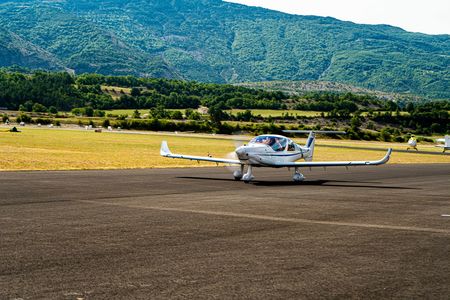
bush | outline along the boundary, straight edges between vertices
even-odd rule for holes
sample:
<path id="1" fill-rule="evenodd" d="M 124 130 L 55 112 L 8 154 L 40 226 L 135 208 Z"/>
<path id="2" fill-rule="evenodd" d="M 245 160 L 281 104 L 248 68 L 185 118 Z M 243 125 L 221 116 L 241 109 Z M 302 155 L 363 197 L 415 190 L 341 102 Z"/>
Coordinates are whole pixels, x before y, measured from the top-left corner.
<path id="1" fill-rule="evenodd" d="M 141 114 L 140 114 L 139 110 L 136 109 L 133 113 L 132 116 L 132 118 L 136 119 L 140 119 L 141 118 Z"/>
<path id="2" fill-rule="evenodd" d="M 18 123 L 22 122 L 26 123 L 30 123 L 32 122 L 32 118 L 29 115 L 25 114 L 21 113 L 23 114 L 21 114 L 16 118 L 16 122 Z"/>
<path id="3" fill-rule="evenodd" d="M 53 123 L 53 119 L 43 118 L 38 118 L 34 120 L 34 123 L 44 125 L 48 125 Z"/>
<path id="4" fill-rule="evenodd" d="M 32 107 L 32 111 L 35 112 L 47 112 L 47 108 L 43 105 L 39 103 L 35 103 Z"/>
<path id="5" fill-rule="evenodd" d="M 103 117 L 105 116 L 105 112 L 101 110 L 94 110 L 93 115 L 95 117 Z"/>
<path id="6" fill-rule="evenodd" d="M 170 115 L 171 119 L 182 120 L 183 118 L 183 113 L 182 115 L 181 111 L 174 111 L 170 113 Z"/>
<path id="7" fill-rule="evenodd" d="M 406 140 L 404 137 L 400 136 L 395 136 L 394 139 L 395 143 L 396 142 L 402 143 L 407 141 Z"/>
<path id="8" fill-rule="evenodd" d="M 57 108 L 54 106 L 50 106 L 48 110 L 49 112 L 53 114 L 57 114 L 58 112 Z"/>
<path id="9" fill-rule="evenodd" d="M 88 117 L 93 117 L 94 115 L 94 109 L 91 107 L 88 107 L 84 108 L 84 115 Z"/>
<path id="10" fill-rule="evenodd" d="M 381 141 L 390 142 L 392 139 L 392 137 L 390 133 L 390 128 L 386 128 L 382 129 L 380 133 L 380 137 Z"/>

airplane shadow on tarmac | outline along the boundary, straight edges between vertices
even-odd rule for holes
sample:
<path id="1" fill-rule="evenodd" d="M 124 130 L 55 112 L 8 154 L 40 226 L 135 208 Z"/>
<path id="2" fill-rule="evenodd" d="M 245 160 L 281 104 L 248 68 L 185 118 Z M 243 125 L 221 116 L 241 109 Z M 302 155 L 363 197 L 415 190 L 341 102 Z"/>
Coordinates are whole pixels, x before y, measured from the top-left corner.
<path id="1" fill-rule="evenodd" d="M 287 181 L 265 181 L 255 180 L 250 183 L 256 186 L 313 186 L 336 187 L 368 188 L 391 189 L 397 189 L 416 190 L 420 188 L 406 187 L 396 186 L 374 185 L 367 185 L 370 184 L 379 184 L 379 182 L 369 182 L 351 181 L 329 180 L 306 180 L 301 182 Z M 206 180 L 213 181 L 225 181 L 236 182 L 236 180 L 229 178 L 221 178 L 201 177 L 187 176 L 177 177 L 177 178 L 184 179 Z"/>

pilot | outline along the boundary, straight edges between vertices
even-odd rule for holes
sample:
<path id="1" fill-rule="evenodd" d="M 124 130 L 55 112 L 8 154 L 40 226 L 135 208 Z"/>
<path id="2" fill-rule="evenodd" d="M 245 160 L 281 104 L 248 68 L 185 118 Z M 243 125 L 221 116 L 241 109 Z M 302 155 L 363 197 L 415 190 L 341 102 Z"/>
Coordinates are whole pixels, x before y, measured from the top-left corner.
<path id="1" fill-rule="evenodd" d="M 276 151 L 282 151 L 283 149 L 283 147 L 278 138 L 275 138 L 275 142 L 273 146 L 273 149 Z"/>
<path id="2" fill-rule="evenodd" d="M 267 137 L 263 140 L 263 143 L 267 145 L 271 145 L 271 138 Z"/>

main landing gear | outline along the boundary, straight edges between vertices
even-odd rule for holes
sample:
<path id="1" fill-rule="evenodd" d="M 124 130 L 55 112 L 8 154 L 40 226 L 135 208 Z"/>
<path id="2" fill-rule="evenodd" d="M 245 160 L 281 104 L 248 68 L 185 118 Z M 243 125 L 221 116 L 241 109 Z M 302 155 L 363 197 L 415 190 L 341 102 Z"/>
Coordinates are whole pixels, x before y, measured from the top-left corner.
<path id="1" fill-rule="evenodd" d="M 233 172 L 234 179 L 237 181 L 241 180 L 243 176 L 244 169 L 244 165 L 241 165 L 240 168 L 240 170 L 237 170 Z"/>
<path id="2" fill-rule="evenodd" d="M 305 180 L 305 176 L 301 173 L 300 172 L 296 166 L 295 170 L 295 174 L 294 172 L 293 178 L 294 182 L 301 182 Z"/>
<path id="3" fill-rule="evenodd" d="M 246 174 L 243 174 L 244 170 L 244 165 L 241 165 L 239 170 L 234 171 L 233 175 L 236 181 L 237 180 L 242 180 L 246 183 L 248 183 L 254 179 L 253 173 L 252 172 L 252 168 L 254 168 L 250 165 L 248 165 Z M 296 182 L 301 182 L 305 180 L 305 176 L 301 173 L 300 174 L 299 168 L 295 167 L 295 172 L 293 176 L 293 181 Z"/>

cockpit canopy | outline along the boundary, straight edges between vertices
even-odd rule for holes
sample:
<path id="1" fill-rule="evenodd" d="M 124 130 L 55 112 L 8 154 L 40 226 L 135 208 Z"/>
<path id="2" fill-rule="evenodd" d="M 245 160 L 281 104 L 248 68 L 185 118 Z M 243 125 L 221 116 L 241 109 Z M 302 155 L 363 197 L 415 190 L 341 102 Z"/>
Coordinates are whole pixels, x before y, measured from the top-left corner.
<path id="1" fill-rule="evenodd" d="M 269 146 L 275 151 L 282 151 L 286 149 L 286 145 L 288 144 L 288 139 L 284 137 L 278 136 L 262 135 L 254 138 L 248 143 L 251 144 L 264 144 Z"/>

